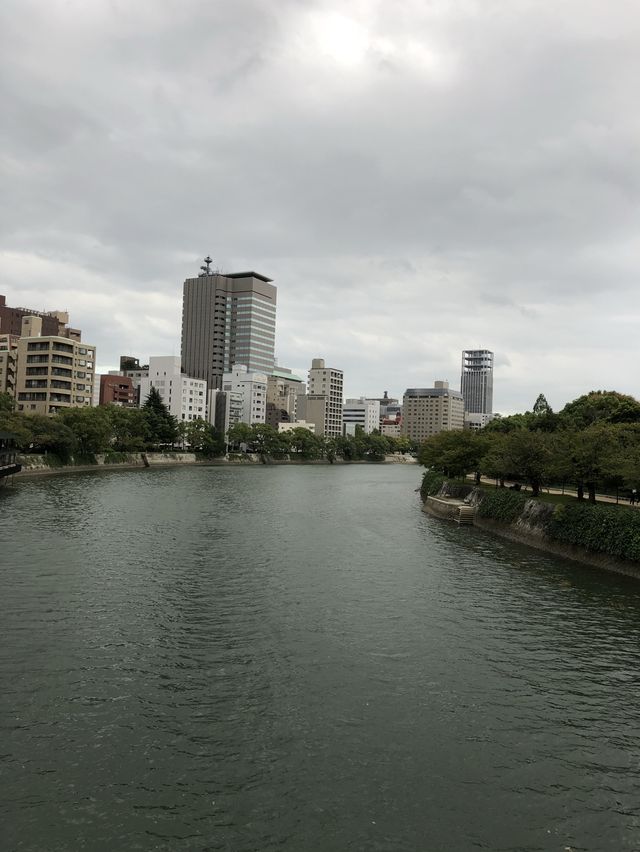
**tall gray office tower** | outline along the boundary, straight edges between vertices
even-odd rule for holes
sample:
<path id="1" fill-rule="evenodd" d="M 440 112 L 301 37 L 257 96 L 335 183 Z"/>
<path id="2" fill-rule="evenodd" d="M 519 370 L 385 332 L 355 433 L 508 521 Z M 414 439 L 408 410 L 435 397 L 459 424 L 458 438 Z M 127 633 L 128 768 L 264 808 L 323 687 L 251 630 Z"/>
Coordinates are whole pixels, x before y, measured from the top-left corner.
<path id="1" fill-rule="evenodd" d="M 465 420 L 467 414 L 486 415 L 491 415 L 493 406 L 493 373 L 494 353 L 488 350 L 463 350 L 462 355 L 461 382 L 461 392 L 464 400 Z"/>
<path id="2" fill-rule="evenodd" d="M 207 256 L 198 277 L 185 279 L 183 292 L 181 355 L 183 371 L 190 376 L 206 380 L 210 389 L 221 389 L 223 373 L 230 372 L 234 364 L 244 365 L 251 371 L 271 373 L 274 367 L 275 326 L 277 289 L 269 278 L 252 271 L 222 275 L 210 269 L 211 259 Z"/>

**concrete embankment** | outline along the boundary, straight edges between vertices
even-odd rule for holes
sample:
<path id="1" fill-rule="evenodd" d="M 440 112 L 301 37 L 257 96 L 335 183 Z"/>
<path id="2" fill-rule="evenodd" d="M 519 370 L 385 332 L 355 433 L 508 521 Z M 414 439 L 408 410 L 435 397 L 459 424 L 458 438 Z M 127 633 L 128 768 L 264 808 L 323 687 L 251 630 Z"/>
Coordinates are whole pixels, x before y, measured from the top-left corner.
<path id="1" fill-rule="evenodd" d="M 131 453 L 129 454 L 119 454 L 115 457 L 102 454 L 95 455 L 95 463 L 89 464 L 83 463 L 73 464 L 51 464 L 51 459 L 43 455 L 27 455 L 19 457 L 19 462 L 22 466 L 22 471 L 14 476 L 18 480 L 30 476 L 49 475 L 61 473 L 80 472 L 95 472 L 105 470 L 141 469 L 150 467 L 169 466 L 199 463 L 194 453 Z"/>
<path id="2" fill-rule="evenodd" d="M 111 470 L 125 470 L 175 466 L 181 465 L 218 466 L 289 465 L 298 465 L 397 464 L 417 464 L 416 459 L 410 456 L 390 455 L 379 461 L 369 461 L 365 460 L 347 461 L 340 459 L 330 462 L 326 459 L 300 459 L 296 458 L 276 459 L 265 458 L 257 454 L 232 454 L 224 457 L 209 459 L 200 459 L 193 453 L 183 452 L 111 454 L 96 454 L 95 463 L 61 464 L 57 461 L 52 464 L 52 457 L 41 455 L 26 455 L 19 457 L 19 462 L 22 466 L 22 471 L 14 476 L 16 480 L 34 476 L 79 472 L 95 472 Z"/>
<path id="3" fill-rule="evenodd" d="M 546 534 L 543 524 L 544 518 L 554 511 L 554 506 L 529 499 L 525 504 L 522 514 L 512 523 L 497 520 L 481 516 L 477 511 L 474 518 L 474 526 L 482 530 L 519 544 L 535 548 L 551 555 L 579 562 L 584 565 L 640 579 L 640 566 L 638 562 L 591 551 L 583 547 L 554 540 Z M 423 501 L 423 511 L 431 516 L 448 520 L 456 520 L 460 505 L 477 505 L 480 498 L 480 492 L 473 491 L 465 501 L 446 497 L 430 496 Z"/>

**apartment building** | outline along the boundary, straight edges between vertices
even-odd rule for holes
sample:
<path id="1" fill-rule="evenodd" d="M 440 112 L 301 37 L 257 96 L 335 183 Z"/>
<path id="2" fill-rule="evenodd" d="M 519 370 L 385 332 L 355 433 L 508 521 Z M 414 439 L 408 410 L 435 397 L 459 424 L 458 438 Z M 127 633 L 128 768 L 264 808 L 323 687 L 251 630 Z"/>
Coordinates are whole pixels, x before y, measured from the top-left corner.
<path id="1" fill-rule="evenodd" d="M 10 334 L 0 334 L 0 393 L 8 393 L 13 397 L 15 394 L 16 366 L 16 353 L 19 336 Z"/>
<path id="2" fill-rule="evenodd" d="M 177 356 L 154 356 L 149 359 L 148 375 L 140 377 L 140 393 L 141 405 L 146 400 L 152 387 L 156 388 L 169 411 L 179 422 L 188 422 L 199 418 L 206 419 L 207 413 L 207 386 L 206 381 L 194 378 L 184 373 L 181 368 L 181 359 Z"/>
<path id="3" fill-rule="evenodd" d="M 230 415 L 231 421 L 249 424 L 265 423 L 268 377 L 266 373 L 256 372 L 250 372 L 245 365 L 238 364 L 233 366 L 230 372 L 223 374 L 222 390 L 230 395 L 229 400 L 232 409 Z M 237 404 L 240 397 L 242 401 L 242 411 L 240 420 L 235 420 L 233 410 L 235 405 L 237 412 Z"/>
<path id="4" fill-rule="evenodd" d="M 0 295 L 0 334 L 7 334 L 18 336 L 22 335 L 22 322 L 25 317 L 38 317 L 42 320 L 41 331 L 42 336 L 57 337 L 62 337 L 81 342 L 81 330 L 68 327 L 69 317 L 68 312 L 62 311 L 43 312 L 29 308 L 6 306 L 6 295 Z"/>
<path id="5" fill-rule="evenodd" d="M 21 334 L 16 347 L 16 373 L 15 394 L 18 410 L 27 413 L 51 415 L 70 407 L 92 405 L 95 364 L 95 347 L 72 337 L 42 334 L 43 320 L 42 316 L 23 316 Z"/>
<path id="6" fill-rule="evenodd" d="M 457 391 L 450 389 L 448 381 L 435 381 L 433 388 L 410 388 L 406 390 L 403 399 L 403 416 L 400 433 L 415 441 L 420 442 L 442 431 L 464 429 L 464 406 L 462 394 Z"/>
<path id="7" fill-rule="evenodd" d="M 126 407 L 135 407 L 138 403 L 138 391 L 140 390 L 135 388 L 131 377 L 114 374 L 104 374 L 99 376 L 99 393 L 98 404 L 103 405 L 113 404 Z"/>
<path id="8" fill-rule="evenodd" d="M 221 436 L 226 436 L 230 428 L 236 424 L 243 422 L 244 412 L 244 393 L 236 391 L 227 391 L 214 389 L 209 391 L 208 404 L 208 418 L 210 423 Z"/>
<path id="9" fill-rule="evenodd" d="M 318 358 L 312 360 L 312 364 L 308 374 L 308 394 L 298 396 L 297 407 L 297 417 L 316 424 L 316 435 L 331 437 L 341 436 L 343 432 L 342 410 L 343 404 L 343 371 L 335 368 L 326 367 L 324 359 Z"/>

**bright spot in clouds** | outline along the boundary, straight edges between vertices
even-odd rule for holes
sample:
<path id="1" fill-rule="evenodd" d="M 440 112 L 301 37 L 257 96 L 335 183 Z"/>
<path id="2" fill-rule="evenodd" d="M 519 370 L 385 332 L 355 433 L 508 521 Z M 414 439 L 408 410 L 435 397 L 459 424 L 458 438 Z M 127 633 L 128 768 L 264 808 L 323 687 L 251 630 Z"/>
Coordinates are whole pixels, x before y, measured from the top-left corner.
<path id="1" fill-rule="evenodd" d="M 311 16 L 311 24 L 317 47 L 321 53 L 329 57 L 338 64 L 346 68 L 358 66 L 364 60 L 370 43 L 369 36 L 365 28 L 352 19 L 338 12 L 328 13 L 316 13 Z"/>

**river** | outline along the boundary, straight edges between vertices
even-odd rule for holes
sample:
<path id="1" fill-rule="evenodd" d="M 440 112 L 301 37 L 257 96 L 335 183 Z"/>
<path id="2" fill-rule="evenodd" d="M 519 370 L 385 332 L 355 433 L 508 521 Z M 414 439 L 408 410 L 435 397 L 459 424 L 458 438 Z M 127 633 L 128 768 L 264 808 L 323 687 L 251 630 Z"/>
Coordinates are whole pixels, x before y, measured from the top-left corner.
<path id="1" fill-rule="evenodd" d="M 595 850 L 640 850 L 640 583 L 581 567 L 422 514 L 416 492 L 421 472 L 413 466 L 348 466 L 189 468 L 65 475 L 27 480 L 0 491 L 1 837 L 2 852 L 152 852 L 348 852 L 418 852 L 422 850 Z"/>

